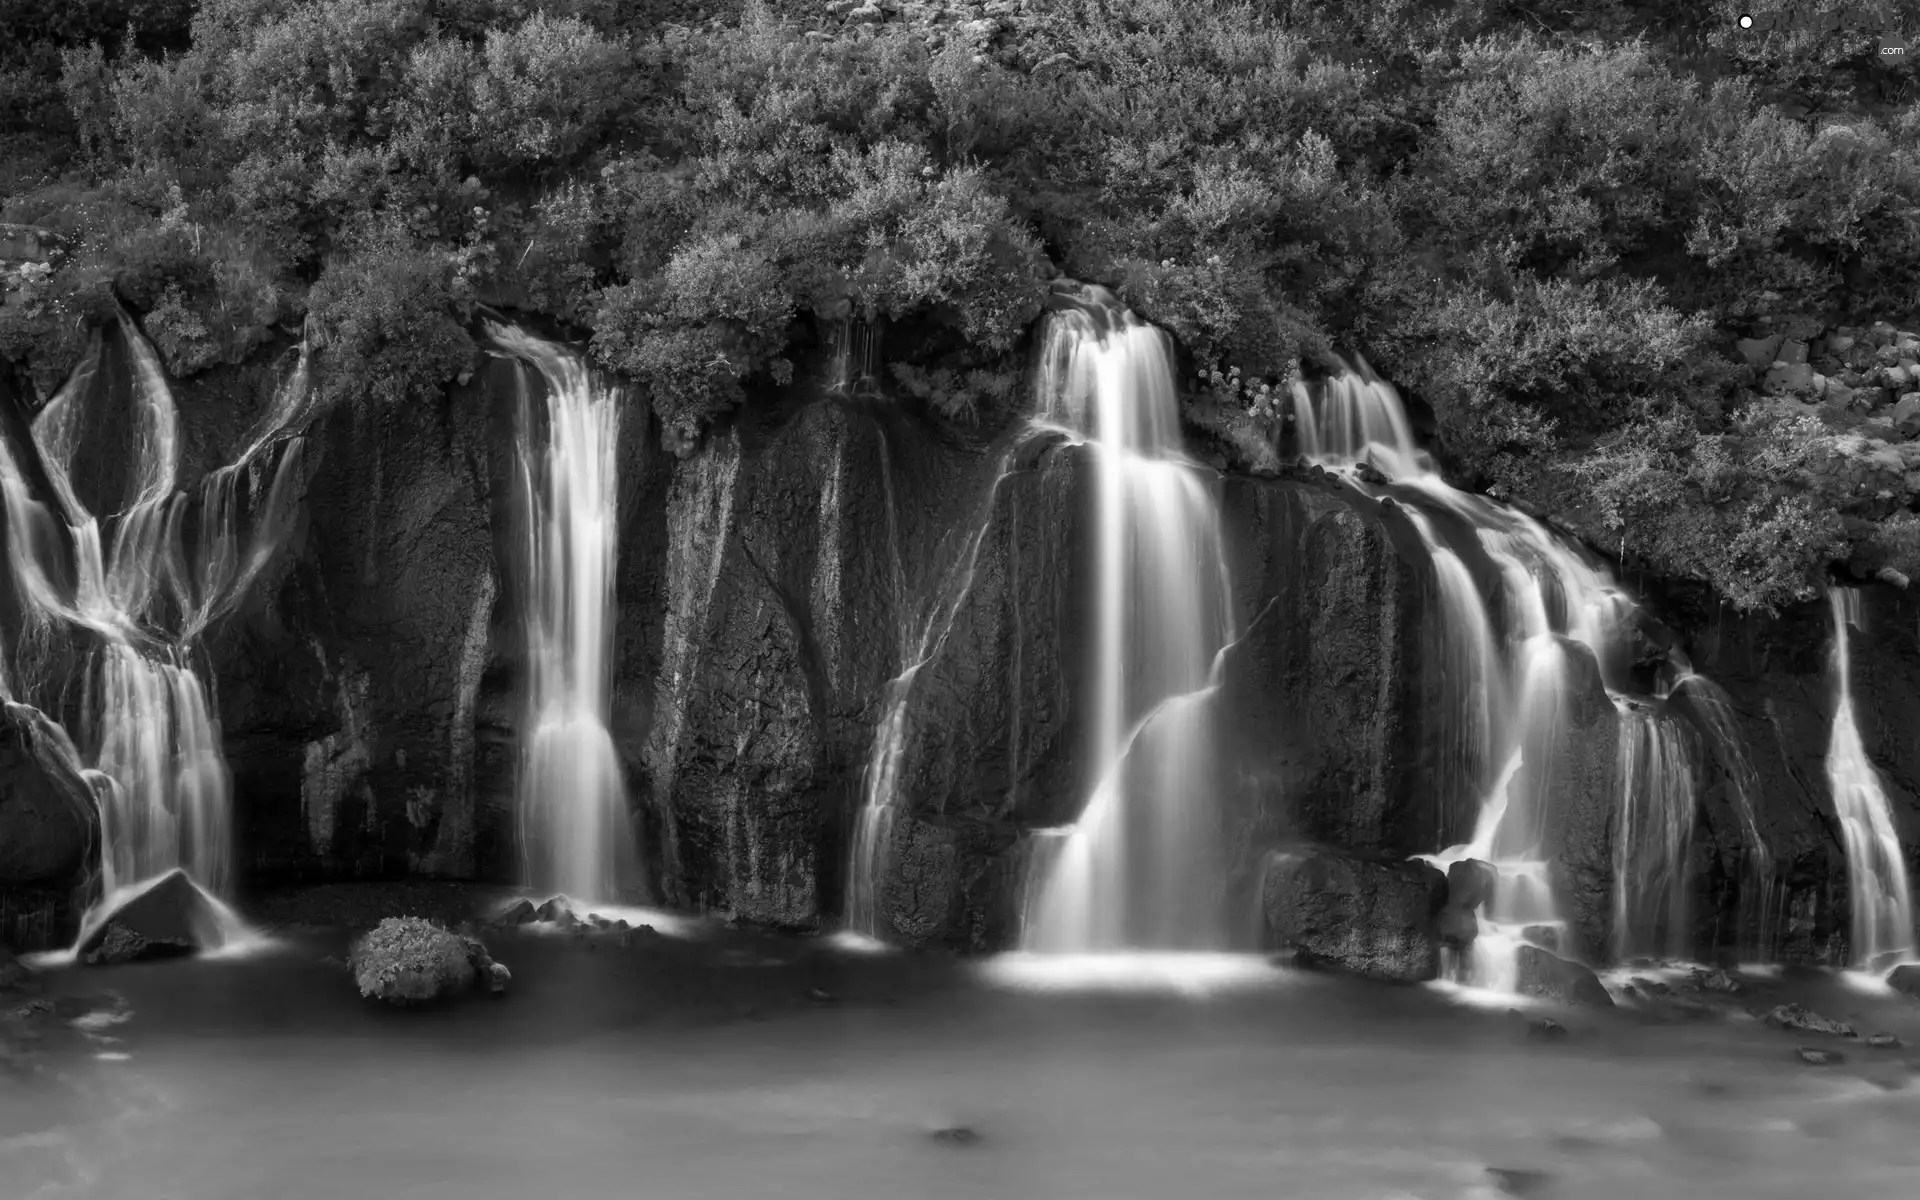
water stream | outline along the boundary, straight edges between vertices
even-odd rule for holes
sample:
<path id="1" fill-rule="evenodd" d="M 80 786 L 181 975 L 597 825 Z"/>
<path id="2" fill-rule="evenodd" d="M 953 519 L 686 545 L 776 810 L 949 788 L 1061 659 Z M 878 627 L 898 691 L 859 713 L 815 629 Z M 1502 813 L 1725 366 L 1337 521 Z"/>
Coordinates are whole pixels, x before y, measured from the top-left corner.
<path id="1" fill-rule="evenodd" d="M 1851 683 L 1850 630 L 1862 628 L 1863 614 L 1858 591 L 1835 587 L 1829 594 L 1834 623 L 1833 666 L 1837 695 L 1826 769 L 1848 863 L 1851 918 L 1851 961 L 1856 968 L 1881 969 L 1914 955 L 1913 902 L 1903 853 L 1883 783 L 1867 755 L 1856 720 Z"/>
<path id="2" fill-rule="evenodd" d="M 515 494 L 525 658 L 524 715 L 515 797 L 526 882 L 537 891 L 559 893 L 586 903 L 618 902 L 638 883 L 638 851 L 617 750 L 610 733 L 615 564 L 617 547 L 619 393 L 592 373 L 579 351 L 491 321 L 487 330 L 495 345 L 518 363 Z"/>

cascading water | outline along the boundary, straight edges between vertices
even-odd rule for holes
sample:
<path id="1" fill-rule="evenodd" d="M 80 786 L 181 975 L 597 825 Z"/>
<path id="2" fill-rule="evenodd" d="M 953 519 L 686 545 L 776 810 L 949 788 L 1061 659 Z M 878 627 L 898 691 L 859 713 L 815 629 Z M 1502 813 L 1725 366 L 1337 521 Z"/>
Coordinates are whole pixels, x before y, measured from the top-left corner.
<path id="1" fill-rule="evenodd" d="M 517 366 L 516 506 L 520 529 L 519 571 L 526 650 L 524 722 L 515 792 L 524 867 L 531 887 L 592 903 L 619 902 L 638 884 L 638 852 L 618 755 L 610 732 L 615 565 L 617 542 L 617 452 L 620 394 L 595 377 L 579 352 L 504 324 L 488 323 L 489 337 Z"/>
<path id="2" fill-rule="evenodd" d="M 1851 912 L 1851 964 L 1878 970 L 1915 954 L 1913 903 L 1902 849 L 1881 779 L 1869 759 L 1856 722 L 1851 686 L 1849 630 L 1863 626 L 1859 592 L 1835 587 L 1829 594 L 1834 622 L 1833 663 L 1837 694 L 1826 768 L 1849 868 Z"/>
<path id="3" fill-rule="evenodd" d="M 1182 454 L 1170 340 L 1099 288 L 1087 288 L 1078 302 L 1047 317 L 1038 384 L 1042 420 L 1086 440 L 1097 465 L 1096 595 L 1090 777 L 1096 782 L 1081 817 L 1069 828 L 1044 834 L 1029 904 L 1022 948 L 1041 952 L 1224 948 L 1224 909 L 1214 882 L 1223 876 L 1221 836 L 1211 773 L 1216 766 L 1209 701 L 1218 686 L 1217 659 L 1234 634 L 1231 595 L 1217 504 L 1206 471 Z"/>
<path id="4" fill-rule="evenodd" d="M 209 475 L 195 494 L 177 490 L 180 450 L 177 410 L 154 351 L 133 322 L 122 316 L 117 332 L 130 357 L 131 485 L 123 507 L 103 518 L 88 511 L 72 481 L 91 395 L 105 380 L 102 333 L 96 330 L 81 365 L 21 434 L 0 438 L 0 492 L 4 492 L 10 564 L 25 627 L 13 632 L 11 676 L 22 691 L 58 695 L 63 681 L 43 678 L 54 640 L 71 636 L 85 663 L 79 754 L 101 803 L 103 892 L 96 914 L 175 869 L 217 895 L 230 885 L 231 796 L 217 717 L 194 663 L 197 639 L 214 621 L 231 612 L 280 547 L 291 524 L 303 440 L 289 429 L 305 411 L 310 391 L 306 349 L 238 463 Z"/>
<path id="5" fill-rule="evenodd" d="M 1593 561 L 1528 517 L 1445 484 L 1429 455 L 1417 449 L 1400 396 L 1361 362 L 1313 391 L 1296 385 L 1293 410 L 1299 450 L 1312 462 L 1347 473 L 1353 487 L 1384 492 L 1376 471 L 1392 477 L 1393 493 L 1433 560 L 1448 637 L 1447 661 L 1458 697 L 1451 759 L 1463 764 L 1482 800 L 1472 839 L 1428 858 L 1442 868 L 1474 858 L 1492 865 L 1498 882 L 1478 914 L 1479 934 L 1468 954 L 1449 965 L 1454 979 L 1481 987 L 1512 990 L 1517 947 L 1530 942 L 1562 954 L 1570 950 L 1566 921 L 1555 903 L 1544 835 L 1555 782 L 1548 775 L 1575 681 L 1568 641 L 1592 650 L 1607 688 L 1621 714 L 1619 763 L 1623 789 L 1616 842 L 1616 953 L 1637 951 L 1647 930 L 1673 953 L 1686 947 L 1685 867 L 1693 823 L 1697 752 L 1688 731 L 1667 713 L 1625 697 L 1636 605 Z M 1484 595 L 1455 547 L 1434 518 L 1443 514 L 1474 532 L 1473 550 L 1491 563 L 1496 577 L 1492 596 Z"/>

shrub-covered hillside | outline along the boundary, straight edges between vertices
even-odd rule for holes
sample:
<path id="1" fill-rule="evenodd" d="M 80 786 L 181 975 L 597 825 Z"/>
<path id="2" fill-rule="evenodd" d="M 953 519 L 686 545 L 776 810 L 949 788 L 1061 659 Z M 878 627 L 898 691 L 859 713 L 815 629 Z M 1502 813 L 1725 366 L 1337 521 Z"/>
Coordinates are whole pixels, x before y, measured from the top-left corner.
<path id="1" fill-rule="evenodd" d="M 1007 401 L 1012 351 L 1057 273 L 1104 282 L 1179 337 L 1191 360 L 1195 421 L 1280 443 L 1285 387 L 1304 361 L 1358 351 L 1431 412 L 1431 436 L 1455 479 L 1557 514 L 1611 552 L 1670 575 L 1702 579 L 1743 608 L 1807 597 L 1829 560 L 1920 573 L 1920 446 L 1903 458 L 1900 339 L 1817 340 L 1833 327 L 1920 316 L 1920 121 L 1913 68 L 1887 62 L 1859 4 L 1796 4 L 1851 15 L 1829 30 L 1743 33 L 1734 14 L 1789 9 L 1784 0 L 1679 5 L 1407 0 L 1348 6 L 1289 0 L 1026 0 L 733 4 L 692 0 L 0 0 L 0 151 L 1 351 L 46 388 L 73 362 L 86 322 L 125 304 L 183 376 L 240 357 L 304 324 L 327 338 L 331 392 L 367 403 L 417 403 L 472 366 L 468 315 L 482 301 L 548 314 L 588 332 L 602 361 L 642 381 L 671 439 L 688 446 L 759 382 L 782 380 L 821 322 L 852 314 L 918 330 L 890 378 L 900 397 L 967 418 Z M 1809 340 L 1834 388 L 1786 372 L 1763 397 L 1762 375 Z"/>

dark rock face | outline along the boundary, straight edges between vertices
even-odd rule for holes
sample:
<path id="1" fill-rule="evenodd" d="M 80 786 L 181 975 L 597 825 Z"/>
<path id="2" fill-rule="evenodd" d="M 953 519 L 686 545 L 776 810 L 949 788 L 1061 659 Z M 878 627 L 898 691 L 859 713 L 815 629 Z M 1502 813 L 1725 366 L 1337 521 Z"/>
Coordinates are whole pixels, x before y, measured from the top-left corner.
<path id="1" fill-rule="evenodd" d="M 9 702 L 0 713 L 0 944 L 23 950 L 45 949 L 68 942 L 76 933 L 89 876 L 98 852 L 99 816 L 91 788 L 80 775 L 72 747 L 60 730 L 34 709 Z"/>
<path id="2" fill-rule="evenodd" d="M 1268 947 L 1294 950 L 1306 964 L 1329 966 L 1372 978 L 1400 982 L 1422 982 L 1438 976 L 1439 960 L 1435 920 L 1446 901 L 1446 878 L 1434 867 L 1420 862 L 1377 862 L 1316 849 L 1277 852 L 1269 858 L 1262 893 Z"/>
<path id="3" fill-rule="evenodd" d="M 1568 666 L 1568 693 L 1562 722 L 1543 746 L 1526 746 L 1521 773 L 1531 794 L 1545 798 L 1545 810 L 1539 818 L 1543 856 L 1554 865 L 1553 879 L 1566 907 L 1578 957 L 1601 962 L 1609 946 L 1613 913 L 1613 838 L 1621 785 L 1618 775 L 1619 715 L 1605 691 L 1597 662 L 1585 645 L 1563 638 L 1558 640 Z"/>
<path id="4" fill-rule="evenodd" d="M 882 937 L 902 945 L 942 945 L 974 953 L 1006 947 L 1019 937 L 1019 915 L 1015 902 L 1020 893 L 1025 844 L 1007 827 L 958 818 L 906 814 L 891 821 L 885 844 L 889 869 L 881 881 L 876 901 Z"/>
<path id="5" fill-rule="evenodd" d="M 185 955 L 222 944 L 221 920 L 206 895 L 181 871 L 173 871 L 113 911 L 78 948 L 80 960 L 91 965 L 108 965 L 144 959 Z"/>
<path id="6" fill-rule="evenodd" d="M 1580 964 L 1563 959 L 1537 947 L 1523 945 L 1518 952 L 1518 972 L 1517 989 L 1521 994 L 1543 998 L 1564 1004 L 1594 1007 L 1613 1007 L 1613 1000 L 1593 972 Z"/>
<path id="7" fill-rule="evenodd" d="M 1887 977 L 1887 982 L 1897 991 L 1916 999 L 1920 999 L 1920 966 L 1907 964 L 1893 968 Z"/>

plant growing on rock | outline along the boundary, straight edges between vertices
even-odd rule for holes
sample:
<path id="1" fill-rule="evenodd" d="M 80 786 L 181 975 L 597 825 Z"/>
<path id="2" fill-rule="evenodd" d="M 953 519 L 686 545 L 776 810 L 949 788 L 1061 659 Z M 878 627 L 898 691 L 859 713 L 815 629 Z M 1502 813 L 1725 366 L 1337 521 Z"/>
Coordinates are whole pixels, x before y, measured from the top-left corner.
<path id="1" fill-rule="evenodd" d="M 496 973 L 484 947 L 475 939 L 464 937 L 419 917 L 386 918 L 350 946 L 349 965 L 362 996 L 399 1005 L 419 1004 L 456 995 L 481 983 L 491 983 Z"/>

